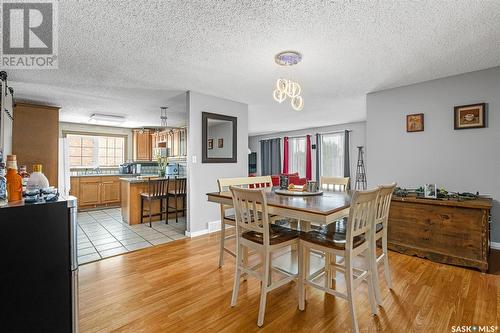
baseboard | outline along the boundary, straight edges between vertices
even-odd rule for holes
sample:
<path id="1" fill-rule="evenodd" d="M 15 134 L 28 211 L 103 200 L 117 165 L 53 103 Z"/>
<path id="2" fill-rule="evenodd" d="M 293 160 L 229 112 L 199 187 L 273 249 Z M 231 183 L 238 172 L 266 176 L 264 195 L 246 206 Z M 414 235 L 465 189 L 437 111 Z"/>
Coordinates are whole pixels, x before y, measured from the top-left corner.
<path id="1" fill-rule="evenodd" d="M 208 229 L 204 229 L 202 230 L 192 232 L 186 231 L 185 230 L 185 235 L 188 237 L 195 237 L 204 235 L 209 233 L 209 231 Z"/>
<path id="2" fill-rule="evenodd" d="M 218 221 L 209 222 L 208 225 L 208 232 L 210 233 L 220 231 L 221 227 L 221 223 L 220 220 L 216 220 Z"/>
<path id="3" fill-rule="evenodd" d="M 498 242 L 490 242 L 490 247 L 491 249 L 500 250 L 500 243 Z"/>

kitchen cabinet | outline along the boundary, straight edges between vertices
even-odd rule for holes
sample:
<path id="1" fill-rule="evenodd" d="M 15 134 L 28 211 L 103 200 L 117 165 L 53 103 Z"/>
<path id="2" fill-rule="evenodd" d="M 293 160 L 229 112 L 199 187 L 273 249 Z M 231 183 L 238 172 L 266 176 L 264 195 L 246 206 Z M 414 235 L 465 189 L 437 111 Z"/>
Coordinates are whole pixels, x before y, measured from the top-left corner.
<path id="1" fill-rule="evenodd" d="M 101 177 L 80 177 L 79 191 L 78 202 L 80 207 L 86 206 L 99 205 L 101 200 L 100 198 L 101 190 L 100 192 L 101 184 Z"/>
<path id="2" fill-rule="evenodd" d="M 120 184 L 119 180 L 115 181 L 116 180 L 110 180 L 108 181 L 102 181 L 101 186 L 101 202 L 102 204 L 106 204 L 120 202 Z"/>
<path id="3" fill-rule="evenodd" d="M 185 157 L 187 154 L 187 132 L 185 128 L 175 128 L 163 131 L 156 133 L 152 134 L 152 148 L 167 148 L 169 157 Z"/>
<path id="4" fill-rule="evenodd" d="M 133 161 L 152 161 L 152 131 L 148 129 L 143 129 L 139 130 L 135 129 L 137 130 L 133 130 Z"/>
<path id="5" fill-rule="evenodd" d="M 79 209 L 95 208 L 99 207 L 118 206 L 121 200 L 120 185 L 120 181 L 118 176 L 83 176 L 81 177 L 71 177 L 71 187 L 70 194 L 77 197 Z"/>

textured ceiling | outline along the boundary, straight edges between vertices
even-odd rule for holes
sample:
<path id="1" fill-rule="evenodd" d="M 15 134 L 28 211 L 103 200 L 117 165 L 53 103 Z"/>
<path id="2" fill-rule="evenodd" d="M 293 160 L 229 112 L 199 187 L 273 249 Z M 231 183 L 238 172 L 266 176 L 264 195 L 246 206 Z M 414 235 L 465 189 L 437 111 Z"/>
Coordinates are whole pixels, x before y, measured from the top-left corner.
<path id="1" fill-rule="evenodd" d="M 169 98 L 187 90 L 193 90 L 249 104 L 249 131 L 253 134 L 362 120 L 366 117 L 365 96 L 368 92 L 486 68 L 500 65 L 500 1 L 359 1 L 226 1 L 143 1 L 131 0 L 109 1 L 71 1 L 59 0 L 59 69 L 42 71 L 28 70 L 9 71 L 18 98 L 32 99 L 62 105 L 61 119 L 68 121 L 84 121 L 94 112 L 128 115 L 128 126 L 157 125 L 159 116 L 159 107 L 168 103 Z M 273 83 L 281 76 L 297 79 L 303 85 L 304 111 L 294 112 L 286 102 L 279 106 L 272 98 Z M 296 49 L 303 53 L 303 62 L 292 68 L 277 68 L 272 57 L 283 49 Z M 185 115 L 174 116 L 180 123 Z"/>

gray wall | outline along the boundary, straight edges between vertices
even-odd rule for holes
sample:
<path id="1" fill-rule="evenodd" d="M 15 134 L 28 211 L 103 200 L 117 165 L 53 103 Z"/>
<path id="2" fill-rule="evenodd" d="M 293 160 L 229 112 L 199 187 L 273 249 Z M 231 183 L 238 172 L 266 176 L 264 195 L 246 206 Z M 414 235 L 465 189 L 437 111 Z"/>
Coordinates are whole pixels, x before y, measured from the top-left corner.
<path id="1" fill-rule="evenodd" d="M 494 198 L 494 206 L 492 212 L 492 241 L 500 243 L 500 206 L 498 201 L 500 197 L 500 119 L 498 110 L 500 106 L 500 67 L 489 69 L 369 94 L 367 98 L 367 169 L 369 186 L 396 181 L 403 187 L 414 188 L 429 182 L 452 191 L 465 191 L 489 194 Z M 488 104 L 487 128 L 475 129 L 454 130 L 453 106 L 473 103 L 484 102 Z M 425 132 L 406 133 L 406 114 L 425 113 Z"/>
<path id="2" fill-rule="evenodd" d="M 365 146 L 366 142 L 365 138 L 366 124 L 365 122 L 354 122 L 356 123 L 351 123 L 321 127 L 284 132 L 279 132 L 263 135 L 249 137 L 249 147 L 252 152 L 257 152 L 257 174 L 260 175 L 261 167 L 260 140 L 269 138 L 289 136 L 312 135 L 311 139 L 311 143 L 315 145 L 316 141 L 315 134 L 336 131 L 351 130 L 350 137 L 350 153 L 351 175 L 351 180 L 355 177 L 357 158 L 357 146 Z M 313 149 L 312 161 L 313 179 L 315 178 L 316 158 L 316 151 Z M 283 158 L 283 151 L 280 156 Z M 300 175 L 301 177 L 305 177 L 305 175 Z"/>
<path id="3" fill-rule="evenodd" d="M 218 191 L 217 179 L 225 177 L 241 177 L 247 175 L 248 163 L 248 105 L 190 91 L 188 95 L 189 135 L 188 158 L 189 189 L 188 194 L 188 219 L 189 223 L 188 232 L 194 233 L 206 230 L 209 222 L 220 221 L 220 210 L 217 204 L 208 202 L 206 193 Z M 202 149 L 202 112 L 209 112 L 237 117 L 237 163 L 201 163 Z"/>

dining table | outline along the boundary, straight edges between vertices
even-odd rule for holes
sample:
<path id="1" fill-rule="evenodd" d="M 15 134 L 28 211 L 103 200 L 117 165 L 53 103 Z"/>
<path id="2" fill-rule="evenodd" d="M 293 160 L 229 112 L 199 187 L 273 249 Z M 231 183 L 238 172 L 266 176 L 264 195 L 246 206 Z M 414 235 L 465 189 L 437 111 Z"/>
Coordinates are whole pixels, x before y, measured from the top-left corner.
<path id="1" fill-rule="evenodd" d="M 343 192 L 339 191 L 323 191 L 320 195 L 309 196 L 289 195 L 279 194 L 274 191 L 280 187 L 270 187 L 261 189 L 265 191 L 269 214 L 306 221 L 320 225 L 326 225 L 344 217 L 348 216 L 350 206 L 352 191 Z M 229 206 L 233 205 L 231 191 L 224 191 L 222 192 L 215 192 L 207 193 L 208 201 Z"/>

